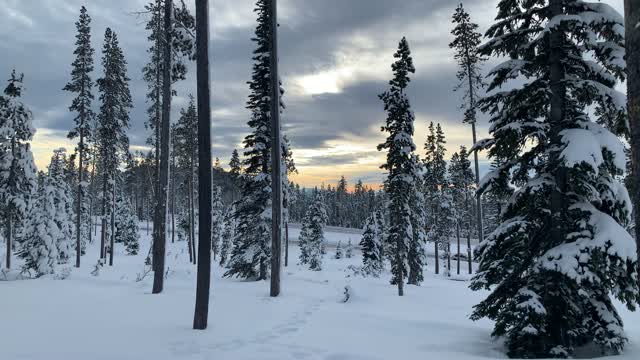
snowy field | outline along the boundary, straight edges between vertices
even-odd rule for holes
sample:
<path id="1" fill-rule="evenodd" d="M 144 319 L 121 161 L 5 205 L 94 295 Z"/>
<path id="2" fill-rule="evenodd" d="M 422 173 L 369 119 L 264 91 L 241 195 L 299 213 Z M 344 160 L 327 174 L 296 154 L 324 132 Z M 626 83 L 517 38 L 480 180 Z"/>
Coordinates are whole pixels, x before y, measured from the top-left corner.
<path id="1" fill-rule="evenodd" d="M 333 260 L 333 249 L 325 256 L 323 272 L 311 272 L 295 265 L 298 252 L 297 246 L 292 243 L 290 267 L 284 269 L 282 296 L 274 299 L 268 296 L 269 282 L 248 282 L 220 278 L 224 269 L 214 266 L 209 330 L 195 331 L 191 329 L 195 298 L 195 267 L 189 264 L 186 243 L 169 244 L 167 256 L 168 273 L 164 294 L 151 296 L 151 276 L 136 282 L 137 275 L 143 272 L 143 261 L 148 251 L 149 237 L 141 230 L 143 246 L 140 256 L 125 256 L 122 248 L 118 246 L 114 268 L 104 267 L 96 278 L 90 274 L 99 250 L 94 244 L 83 259 L 84 265 L 65 280 L 44 279 L 17 281 L 0 281 L 0 360 L 286 360 L 291 359 L 332 360 L 433 359 L 455 360 L 505 358 L 501 343 L 490 338 L 492 323 L 486 320 L 473 322 L 468 319 L 471 308 L 486 294 L 470 292 L 467 281 L 455 281 L 434 275 L 431 266 L 422 287 L 406 286 L 406 297 L 396 297 L 396 289 L 388 284 L 388 273 L 378 280 L 349 277 L 348 265 L 361 263 L 359 252 L 351 259 Z M 630 342 L 624 355 L 610 359 L 627 360 L 640 358 L 640 314 L 621 310 Z M 328 236 L 344 243 L 350 238 L 355 245 L 360 237 L 348 230 L 341 235 L 335 229 Z M 341 303 L 343 290 L 348 285 L 352 290 L 352 298 L 346 303 Z"/>

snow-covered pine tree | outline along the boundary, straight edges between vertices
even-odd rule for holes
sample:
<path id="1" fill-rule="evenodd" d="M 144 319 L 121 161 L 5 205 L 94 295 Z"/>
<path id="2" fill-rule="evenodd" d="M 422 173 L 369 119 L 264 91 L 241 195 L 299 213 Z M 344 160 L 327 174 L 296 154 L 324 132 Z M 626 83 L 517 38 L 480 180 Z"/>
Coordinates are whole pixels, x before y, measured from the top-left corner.
<path id="1" fill-rule="evenodd" d="M 224 222 L 224 231 L 222 235 L 222 242 L 220 248 L 220 258 L 219 262 L 220 266 L 226 266 L 227 260 L 229 255 L 232 248 L 235 235 L 236 227 L 234 214 L 235 212 L 235 207 L 231 205 L 231 208 L 225 213 Z"/>
<path id="2" fill-rule="evenodd" d="M 116 212 L 115 216 L 116 225 L 115 242 L 124 244 L 127 255 L 137 255 L 140 249 L 139 238 L 139 231 L 138 222 L 130 202 L 123 192 L 118 192 L 116 199 Z"/>
<path id="3" fill-rule="evenodd" d="M 345 250 L 345 258 L 352 258 L 353 256 L 353 245 L 351 239 L 349 239 Z"/>
<path id="4" fill-rule="evenodd" d="M 404 279 L 408 269 L 407 259 L 408 247 L 413 238 L 411 206 L 411 195 L 417 191 L 413 153 L 416 148 L 413 140 L 414 128 L 414 115 L 410 107 L 410 103 L 405 91 L 410 81 L 409 74 L 416 73 L 407 40 L 403 37 L 400 42 L 398 50 L 393 56 L 398 60 L 391 66 L 395 76 L 389 83 L 391 88 L 379 96 L 384 103 L 384 108 L 387 113 L 387 120 L 381 131 L 390 133 L 386 141 L 378 146 L 378 150 L 387 150 L 387 161 L 380 167 L 388 172 L 388 177 L 385 182 L 385 189 L 389 198 L 388 208 L 390 221 L 389 225 L 388 240 L 391 250 L 392 278 L 391 283 L 398 285 L 398 296 L 403 296 Z"/>
<path id="5" fill-rule="evenodd" d="M 102 78 L 97 80 L 100 96 L 101 105 L 98 117 L 98 126 L 96 138 L 100 156 L 99 165 L 102 176 L 102 194 L 103 238 L 105 242 L 110 241 L 110 265 L 113 259 L 113 248 L 115 224 L 115 214 L 113 208 L 115 204 L 115 184 L 119 166 L 129 151 L 129 141 L 126 131 L 129 126 L 129 110 L 133 107 L 126 67 L 127 63 L 119 44 L 117 36 L 111 29 L 107 27 L 105 34 L 102 63 L 104 69 Z"/>
<path id="6" fill-rule="evenodd" d="M 37 185 L 36 178 L 36 170 L 29 142 L 32 140 L 35 130 L 32 124 L 33 114 L 20 99 L 24 92 L 23 75 L 18 76 L 14 70 L 2 95 L 0 95 L 0 225 L 4 231 L 6 242 L 6 253 L 5 268 L 10 269 L 12 253 L 14 247 L 13 242 L 15 235 L 21 228 L 27 214 L 34 191 Z"/>
<path id="7" fill-rule="evenodd" d="M 54 189 L 46 184 L 43 184 L 38 190 L 33 206 L 31 206 L 28 212 L 27 220 L 22 228 L 19 236 L 21 240 L 21 250 L 17 253 L 18 257 L 24 261 L 23 269 L 38 277 L 55 273 L 59 258 L 57 244 L 60 237 L 59 229 L 54 219 L 57 210 L 53 201 L 52 201 Z"/>
<path id="8" fill-rule="evenodd" d="M 484 84 L 482 79 L 481 66 L 485 59 L 479 54 L 478 49 L 481 42 L 481 34 L 477 31 L 478 25 L 471 21 L 470 15 L 464 9 L 463 4 L 459 4 L 453 16 L 453 22 L 455 26 L 451 33 L 456 38 L 448 46 L 455 51 L 454 58 L 458 64 L 457 80 L 460 82 L 454 90 L 463 90 L 463 103 L 461 108 L 465 110 L 464 119 L 464 123 L 470 124 L 472 129 L 472 135 L 473 145 L 477 140 L 476 124 L 477 120 L 476 113 L 478 94 L 482 91 Z M 482 209 L 482 200 L 481 193 L 477 193 L 476 198 L 476 220 L 478 232 L 478 239 L 483 240 Z M 475 176 L 476 186 L 480 183 L 478 152 L 474 151 Z"/>
<path id="9" fill-rule="evenodd" d="M 270 98 L 271 93 L 270 78 L 270 29 L 271 25 L 270 14 L 270 2 L 266 0 L 257 0 L 255 8 L 258 24 L 252 41 L 256 44 L 253 58 L 254 62 L 251 81 L 249 82 L 250 92 L 247 107 L 252 114 L 248 124 L 252 131 L 244 140 L 245 151 L 244 168 L 241 183 L 241 199 L 236 202 L 237 233 L 229 263 L 229 269 L 223 276 L 259 280 L 265 280 L 269 272 L 271 255 L 271 189 L 271 143 Z M 281 108 L 285 108 L 282 101 Z"/>
<path id="10" fill-rule="evenodd" d="M 232 156 L 229 163 L 230 173 L 234 180 L 236 180 L 240 177 L 241 171 L 241 163 L 237 149 L 233 149 Z"/>
<path id="11" fill-rule="evenodd" d="M 55 149 L 48 169 L 48 173 L 44 180 L 44 184 L 48 197 L 45 201 L 48 206 L 50 201 L 53 203 L 54 211 L 47 210 L 47 212 L 52 218 L 57 227 L 57 235 L 55 242 L 57 248 L 58 264 L 67 264 L 73 254 L 73 245 L 75 238 L 74 226 L 75 214 L 73 208 L 73 201 L 72 192 L 67 181 L 65 172 L 66 154 L 66 149 Z"/>
<path id="12" fill-rule="evenodd" d="M 212 240 L 212 249 L 214 256 L 214 260 L 216 257 L 220 251 L 221 246 L 222 246 L 225 222 L 224 206 L 222 202 L 222 192 L 220 186 L 215 186 L 212 196 L 212 220 L 211 224 L 212 228 L 211 232 Z"/>
<path id="13" fill-rule="evenodd" d="M 410 193 L 409 204 L 411 213 L 410 218 L 411 222 L 412 236 L 408 246 L 407 258 L 409 270 L 407 283 L 413 285 L 419 285 L 424 280 L 423 269 L 426 264 L 426 253 L 425 249 L 427 241 L 426 223 L 425 200 L 421 190 L 423 188 L 422 165 L 418 157 L 412 153 L 412 162 L 411 175 L 414 179 L 415 184 L 413 189 Z"/>
<path id="14" fill-rule="evenodd" d="M 160 139 L 162 103 L 164 56 L 163 48 L 166 38 L 164 24 L 164 18 L 165 0 L 151 0 L 140 14 L 149 15 L 146 25 L 146 29 L 149 33 L 147 40 L 152 44 L 147 51 L 150 57 L 149 61 L 143 69 L 143 79 L 147 84 L 147 113 L 148 117 L 145 126 L 152 131 L 147 141 L 154 149 L 155 169 L 154 179 L 156 179 L 159 165 Z M 179 7 L 174 0 L 173 5 L 172 42 L 171 75 L 172 84 L 186 79 L 187 69 L 186 61 L 195 58 L 195 40 L 191 34 L 195 34 L 195 19 L 182 0 Z"/>
<path id="15" fill-rule="evenodd" d="M 638 297 L 636 245 L 623 226 L 629 219 L 631 208 L 626 189 L 615 179 L 625 168 L 624 146 L 608 129 L 591 120 L 588 109 L 598 104 L 625 112 L 625 97 L 613 88 L 624 75 L 624 30 L 622 17 L 606 3 L 571 0 L 544 0 L 525 2 L 501 0 L 496 21 L 487 32 L 488 41 L 481 49 L 483 54 L 510 57 L 491 71 L 490 95 L 480 102 L 482 110 L 491 114 L 491 139 L 480 142 L 481 148 L 488 149 L 490 156 L 508 160 L 484 178 L 480 190 L 495 191 L 505 176 L 517 189 L 503 211 L 500 225 L 478 248 L 479 270 L 472 283 L 472 289 L 486 289 L 491 291 L 488 297 L 474 308 L 472 319 L 489 318 L 495 321 L 494 336 L 505 336 L 509 357 L 571 357 L 577 348 L 587 345 L 600 346 L 603 353 L 619 353 L 626 341 L 621 319 L 612 300 L 612 295 L 632 310 Z"/>
<path id="16" fill-rule="evenodd" d="M 340 239 L 337 244 L 335 253 L 334 258 L 335 259 L 341 259 L 343 256 L 342 245 Z"/>
<path id="17" fill-rule="evenodd" d="M 380 211 L 375 211 L 366 219 L 362 238 L 360 242 L 360 246 L 362 250 L 363 258 L 363 265 L 362 270 L 364 274 L 375 277 L 379 277 L 384 267 L 383 229 L 381 227 L 382 223 L 379 219 L 382 215 Z"/>
<path id="18" fill-rule="evenodd" d="M 68 138 L 72 140 L 78 138 L 78 144 L 76 149 L 78 153 L 77 186 L 75 193 L 76 230 L 75 228 L 76 261 L 75 266 L 80 268 L 80 256 L 83 252 L 82 248 L 86 241 L 90 237 L 91 227 L 89 211 L 90 202 L 88 196 L 88 175 L 90 143 L 92 142 L 95 117 L 92 107 L 94 96 L 92 92 L 93 82 L 91 78 L 91 73 L 94 69 L 94 50 L 91 46 L 91 30 L 90 25 L 91 19 L 83 5 L 80 10 L 80 15 L 76 25 L 77 33 L 74 53 L 76 57 L 72 64 L 71 80 L 62 90 L 76 94 L 69 108 L 70 112 L 77 112 L 74 128 L 68 133 Z"/>
<path id="19" fill-rule="evenodd" d="M 428 239 L 434 243 L 435 257 L 435 272 L 437 275 L 440 271 L 440 265 L 441 255 L 439 251 L 442 248 L 448 248 L 451 212 L 450 199 L 448 195 L 447 166 L 446 162 L 444 158 L 446 151 L 445 145 L 446 143 L 445 137 L 440 124 L 435 125 L 432 121 L 428 128 L 429 131 L 425 145 L 424 174 L 423 190 L 427 206 L 427 225 L 429 229 Z"/>
<path id="20" fill-rule="evenodd" d="M 472 229 L 471 228 L 473 221 L 472 217 L 471 200 L 473 196 L 472 186 L 474 182 L 474 175 L 471 169 L 471 164 L 468 158 L 469 154 L 465 146 L 461 146 L 459 152 L 453 154 L 449 164 L 450 184 L 450 189 L 452 201 L 452 215 L 456 233 L 457 247 L 457 274 L 460 274 L 461 249 L 461 236 L 467 237 L 468 260 L 470 265 L 471 260 L 470 255 L 470 241 Z M 466 234 L 461 234 L 463 229 Z"/>
<path id="21" fill-rule="evenodd" d="M 301 224 L 301 228 L 298 239 L 298 243 L 300 251 L 299 258 L 299 264 L 303 265 L 308 264 L 309 260 L 309 224 L 310 220 L 308 216 L 308 211 L 303 218 Z"/>
<path id="22" fill-rule="evenodd" d="M 306 255 L 308 258 L 307 264 L 308 262 L 310 270 L 318 271 L 322 270 L 322 262 L 323 258 L 322 249 L 325 242 L 324 233 L 324 229 L 327 220 L 327 216 L 322 194 L 317 194 L 315 199 L 308 212 L 306 218 L 307 222 L 305 227 L 304 236 Z"/>

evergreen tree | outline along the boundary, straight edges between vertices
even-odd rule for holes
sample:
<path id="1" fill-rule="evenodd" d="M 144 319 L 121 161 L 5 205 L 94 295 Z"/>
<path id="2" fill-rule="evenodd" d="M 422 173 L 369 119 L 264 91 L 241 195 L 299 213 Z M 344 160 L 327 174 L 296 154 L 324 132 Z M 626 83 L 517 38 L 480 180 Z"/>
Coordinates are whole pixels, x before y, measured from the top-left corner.
<path id="1" fill-rule="evenodd" d="M 347 245 L 346 249 L 345 250 L 345 257 L 348 258 L 352 258 L 353 254 L 353 245 L 351 241 L 351 239 L 349 239 Z"/>
<path id="2" fill-rule="evenodd" d="M 405 277 L 408 269 L 408 248 L 413 241 L 412 216 L 410 203 L 412 195 L 417 191 L 415 168 L 413 153 L 416 147 L 413 141 L 414 127 L 414 115 L 410 108 L 409 100 L 405 92 L 410 81 L 409 74 L 415 72 L 408 43 L 404 37 L 399 44 L 399 49 L 393 56 L 398 60 L 391 66 L 395 76 L 389 83 L 391 88 L 380 96 L 388 115 L 386 123 L 381 129 L 390 134 L 383 144 L 378 145 L 378 150 L 388 150 L 386 163 L 380 167 L 388 172 L 388 177 L 385 183 L 385 189 L 389 197 L 389 212 L 390 220 L 388 241 L 393 255 L 391 259 L 393 277 L 391 283 L 398 285 L 398 294 L 402 296 Z"/>
<path id="3" fill-rule="evenodd" d="M 237 149 L 234 149 L 232 155 L 230 162 L 229 161 L 230 173 L 234 179 L 238 179 L 241 173 L 241 164 L 239 156 Z"/>
<path id="4" fill-rule="evenodd" d="M 384 239 L 384 234 L 382 214 L 380 211 L 374 211 L 371 216 L 367 218 L 360 243 L 363 255 L 363 273 L 370 276 L 379 277 L 384 267 L 384 249 L 383 245 Z"/>
<path id="5" fill-rule="evenodd" d="M 298 244 L 300 249 L 299 264 L 304 265 L 309 263 L 310 254 L 309 231 L 309 225 L 310 221 L 308 213 L 303 217 L 301 224 L 301 229 L 298 240 Z M 320 254 L 322 256 L 322 250 Z"/>
<path id="6" fill-rule="evenodd" d="M 50 186 L 43 184 L 39 189 L 37 197 L 28 212 L 28 220 L 22 230 L 20 236 L 21 240 L 21 250 L 17 256 L 24 261 L 23 269 L 33 273 L 37 277 L 55 273 L 59 258 L 58 253 L 58 241 L 60 237 L 59 229 L 54 219 L 57 210 L 52 200 L 54 189 Z"/>
<path id="7" fill-rule="evenodd" d="M 269 272 L 271 256 L 271 217 L 269 209 L 271 208 L 271 133 L 270 100 L 271 96 L 270 73 L 270 51 L 271 46 L 270 31 L 271 26 L 270 11 L 270 2 L 266 0 L 258 0 L 255 9 L 258 24 L 252 41 L 256 44 L 253 58 L 254 62 L 252 74 L 252 79 L 249 83 L 250 93 L 246 108 L 252 113 L 248 124 L 252 131 L 244 140 L 245 151 L 244 170 L 241 186 L 241 199 L 236 202 L 237 209 L 236 213 L 237 231 L 226 277 L 234 276 L 247 279 L 264 280 Z M 281 102 L 281 108 L 285 107 Z"/>
<path id="8" fill-rule="evenodd" d="M 228 257 L 232 248 L 235 235 L 236 227 L 234 215 L 235 209 L 233 206 L 225 213 L 224 222 L 224 230 L 222 236 L 222 242 L 220 248 L 220 258 L 219 262 L 220 266 L 225 266 L 227 262 Z"/>
<path id="9" fill-rule="evenodd" d="M 452 201 L 452 211 L 453 221 L 455 225 L 457 244 L 457 273 L 460 274 L 460 253 L 461 229 L 465 229 L 467 241 L 468 257 L 469 265 L 471 265 L 470 242 L 472 221 L 473 223 L 470 200 L 473 196 L 471 188 L 474 181 L 474 175 L 472 171 L 466 147 L 461 146 L 459 153 L 454 153 L 449 164 L 450 182 L 450 190 Z"/>
<path id="10" fill-rule="evenodd" d="M 214 259 L 218 254 L 222 245 L 223 240 L 224 228 L 224 206 L 222 202 L 222 195 L 220 187 L 215 187 L 213 192 L 212 209 L 212 232 L 211 230 L 212 238 L 212 250 L 214 254 Z"/>
<path id="11" fill-rule="evenodd" d="M 57 227 L 56 238 L 56 243 L 59 264 L 67 264 L 72 255 L 73 244 L 75 237 L 73 220 L 74 222 L 75 214 L 73 208 L 73 200 L 70 187 L 66 180 L 65 170 L 66 156 L 65 148 L 55 150 L 49 166 L 48 173 L 44 181 L 44 185 L 47 191 L 48 197 L 45 201 L 48 206 L 50 205 L 54 210 L 47 209 Z"/>
<path id="12" fill-rule="evenodd" d="M 22 226 L 28 211 L 33 193 L 37 185 L 35 165 L 29 142 L 32 140 L 35 130 L 32 124 L 33 114 L 20 99 L 24 92 L 23 75 L 18 76 L 14 70 L 4 91 L 4 95 L 0 95 L 0 222 L 5 234 L 7 249 L 5 267 L 10 269 L 14 235 Z"/>
<path id="13" fill-rule="evenodd" d="M 336 247 L 336 251 L 334 257 L 336 259 L 341 259 L 343 256 L 341 241 L 339 240 Z"/>
<path id="14" fill-rule="evenodd" d="M 68 138 L 72 140 L 78 138 L 78 144 L 76 150 L 78 154 L 77 189 L 75 193 L 76 211 L 76 267 L 80 267 L 80 255 L 83 251 L 82 249 L 91 232 L 89 210 L 90 204 L 87 197 L 89 157 L 90 143 L 93 139 L 93 124 L 95 117 L 92 107 L 94 97 L 92 92 L 93 82 L 91 78 L 91 73 L 94 69 L 94 63 L 93 58 L 94 50 L 91 46 L 91 30 L 90 26 L 91 20 L 86 8 L 81 6 L 79 19 L 76 23 L 77 34 L 74 53 L 76 57 L 72 65 L 71 80 L 62 90 L 77 94 L 68 110 L 72 112 L 77 112 L 75 119 L 75 127 L 68 133 Z"/>
<path id="15" fill-rule="evenodd" d="M 116 226 L 115 241 L 124 244 L 127 255 L 137 255 L 140 249 L 139 238 L 139 232 L 138 223 L 129 200 L 122 192 L 119 192 L 116 201 Z"/>
<path id="16" fill-rule="evenodd" d="M 429 229 L 428 239 L 434 243 L 435 255 L 435 271 L 439 274 L 441 255 L 439 250 L 444 249 L 446 259 L 449 240 L 450 223 L 451 215 L 451 199 L 448 192 L 447 169 L 447 165 L 444 157 L 446 152 L 445 143 L 446 145 L 445 137 L 440 124 L 434 125 L 432 121 L 429 126 L 429 131 L 425 145 L 426 154 L 423 161 L 424 173 L 423 190 L 427 208 L 427 218 L 426 222 Z"/>
<path id="17" fill-rule="evenodd" d="M 115 186 L 119 166 L 129 150 L 129 141 L 126 131 L 129 126 L 129 111 L 132 106 L 132 101 L 126 67 L 127 63 L 123 53 L 119 46 L 117 35 L 108 27 L 105 34 L 102 63 L 104 70 L 104 77 L 97 80 L 100 96 L 101 105 L 98 120 L 97 139 L 100 155 L 99 167 L 102 174 L 102 195 L 103 237 L 105 241 L 110 240 L 112 244 L 108 246 L 110 250 L 110 264 L 113 259 L 113 248 L 115 224 Z M 111 226 L 103 226 L 109 223 Z"/>
<path id="18" fill-rule="evenodd" d="M 638 298 L 636 245 L 624 227 L 631 211 L 626 190 L 615 178 L 625 169 L 624 147 L 611 131 L 591 120 L 588 109 L 595 105 L 624 111 L 624 96 L 615 91 L 616 80 L 624 76 L 624 43 L 623 18 L 605 3 L 573 0 L 555 0 L 528 2 L 501 0 L 496 21 L 487 32 L 488 41 L 481 50 L 485 54 L 500 57 L 508 54 L 509 58 L 490 72 L 491 81 L 488 90 L 503 89 L 484 98 L 480 104 L 482 110 L 491 114 L 491 139 L 480 142 L 480 148 L 488 149 L 490 157 L 508 160 L 488 174 L 479 189 L 492 192 L 510 183 L 517 187 L 501 214 L 501 224 L 478 248 L 479 270 L 472 283 L 472 289 L 485 289 L 491 291 L 488 297 L 474 308 L 472 319 L 489 318 L 495 321 L 494 336 L 505 336 L 509 357 L 572 357 L 576 348 L 588 345 L 600 346 L 604 353 L 620 353 L 626 341 L 622 322 L 611 297 L 615 297 L 632 309 Z"/>
<path id="19" fill-rule="evenodd" d="M 464 122 L 470 124 L 472 129 L 472 135 L 473 145 L 477 140 L 476 126 L 477 120 L 476 112 L 478 95 L 484 86 L 482 79 L 481 66 L 485 59 L 479 54 L 478 49 L 481 42 L 481 34 L 477 31 L 478 25 L 472 22 L 470 16 L 465 10 L 462 4 L 458 5 L 453 16 L 453 22 L 455 26 L 451 33 L 456 38 L 448 46 L 455 51 L 454 59 L 457 61 L 459 68 L 457 74 L 457 78 L 459 82 L 455 90 L 463 89 L 464 95 L 463 103 L 461 107 L 465 110 L 464 118 Z M 482 209 L 482 200 L 481 193 L 478 193 L 476 199 L 476 209 L 478 232 L 479 239 L 483 240 Z M 478 152 L 474 151 L 475 177 L 476 187 L 480 182 Z"/>
<path id="20" fill-rule="evenodd" d="M 310 208 L 307 216 L 308 222 L 306 231 L 307 235 L 306 244 L 307 242 L 307 251 L 309 259 L 308 263 L 311 270 L 318 271 L 322 270 L 322 248 L 325 242 L 324 233 L 324 226 L 325 228 L 327 218 L 326 211 L 323 201 L 322 196 L 318 194 L 313 204 Z"/>
<path id="21" fill-rule="evenodd" d="M 425 247 L 427 242 L 426 225 L 426 214 L 424 208 L 425 201 L 424 196 L 420 190 L 423 188 L 422 169 L 421 163 L 417 156 L 412 155 L 412 172 L 415 184 L 413 190 L 410 194 L 409 203 L 411 213 L 410 217 L 411 223 L 412 236 L 408 246 L 408 251 L 407 256 L 409 271 L 407 284 L 418 285 L 424 280 L 423 269 L 426 264 L 426 251 Z"/>

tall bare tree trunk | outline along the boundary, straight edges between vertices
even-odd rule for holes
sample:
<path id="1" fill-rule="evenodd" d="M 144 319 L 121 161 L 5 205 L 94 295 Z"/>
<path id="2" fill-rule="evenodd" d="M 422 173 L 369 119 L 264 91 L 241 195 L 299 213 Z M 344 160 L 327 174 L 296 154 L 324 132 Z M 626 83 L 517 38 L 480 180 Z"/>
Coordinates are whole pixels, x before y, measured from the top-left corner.
<path id="1" fill-rule="evenodd" d="M 461 264 L 460 265 L 461 248 L 460 229 L 460 225 L 458 221 L 456 221 L 456 228 L 457 248 L 457 256 L 456 260 L 457 268 L 457 272 L 458 276 L 460 274 L 460 270 Z"/>
<path id="2" fill-rule="evenodd" d="M 435 241 L 434 242 L 435 260 L 435 274 L 439 274 L 440 273 L 439 252 L 439 241 L 437 240 Z"/>
<path id="3" fill-rule="evenodd" d="M 115 182 L 115 178 L 113 184 L 111 191 L 112 203 L 111 205 L 112 207 L 110 223 L 111 228 L 110 245 L 110 251 L 109 266 L 113 266 L 114 255 L 115 241 L 115 216 L 116 208 L 115 193 L 116 189 Z"/>
<path id="4" fill-rule="evenodd" d="M 176 150 L 172 149 L 171 173 L 171 242 L 175 244 L 175 175 L 175 151 Z M 172 145 L 174 141 L 172 137 Z"/>
<path id="5" fill-rule="evenodd" d="M 272 193 L 272 233 L 270 297 L 277 297 L 280 293 L 281 260 L 282 254 L 282 195 L 281 166 L 282 162 L 281 149 L 280 126 L 280 91 L 278 67 L 277 0 L 271 0 L 270 14 L 271 16 L 271 51 L 270 64 L 271 98 L 271 141 Z"/>
<path id="6" fill-rule="evenodd" d="M 640 259 L 640 152 L 640 3 L 636 0 L 625 0 L 625 22 L 627 69 L 627 88 L 628 110 L 630 129 L 630 138 L 632 162 L 632 175 L 634 180 L 633 195 L 633 210 L 635 226 L 635 236 L 637 245 L 638 259 Z M 640 260 L 638 264 L 638 271 L 640 274 Z M 638 280 L 640 288 L 640 276 Z"/>
<path id="7" fill-rule="evenodd" d="M 154 280 L 152 293 L 157 294 L 163 292 L 166 245 L 166 228 L 167 206 L 167 192 L 169 173 L 169 152 L 170 130 L 171 83 L 171 52 L 172 16 L 173 4 L 172 0 L 165 0 L 164 17 L 164 36 L 165 34 L 163 53 L 163 91 L 162 114 L 161 144 L 160 157 L 159 190 L 156 194 L 156 206 L 154 226 L 153 248 L 154 268 Z"/>
<path id="8" fill-rule="evenodd" d="M 6 269 L 10 269 L 11 267 L 12 253 L 12 249 L 13 227 L 13 221 L 12 216 L 13 215 L 9 214 L 7 222 L 6 235 L 6 260 L 5 265 Z"/>
<path id="9" fill-rule="evenodd" d="M 210 80 L 208 51 L 209 33 L 209 5 L 208 0 L 196 0 L 196 33 L 197 67 L 198 133 L 199 163 L 198 169 L 199 175 L 199 251 L 197 278 L 196 300 L 193 329 L 203 330 L 207 328 L 209 304 L 210 286 L 211 240 L 212 173 L 210 103 Z"/>

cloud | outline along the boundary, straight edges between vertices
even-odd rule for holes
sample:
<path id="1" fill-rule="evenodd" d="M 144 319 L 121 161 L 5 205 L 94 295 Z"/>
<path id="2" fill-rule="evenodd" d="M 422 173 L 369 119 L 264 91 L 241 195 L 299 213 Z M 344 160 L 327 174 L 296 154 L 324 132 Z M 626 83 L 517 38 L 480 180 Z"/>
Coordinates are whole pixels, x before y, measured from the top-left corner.
<path id="1" fill-rule="evenodd" d="M 416 117 L 416 142 L 421 152 L 429 121 L 441 122 L 447 135 L 450 154 L 463 144 L 470 146 L 470 129 L 461 123 L 460 97 L 451 91 L 455 85 L 455 67 L 448 45 L 450 41 L 450 17 L 457 3 L 450 0 L 406 0 L 391 2 L 387 0 L 280 0 L 280 57 L 281 73 L 286 91 L 284 100 L 288 107 L 282 118 L 302 174 L 295 178 L 308 185 L 330 182 L 344 173 L 353 183 L 358 177 L 370 183 L 380 182 L 384 176 L 378 168 L 385 156 L 375 150 L 384 137 L 379 128 L 386 117 L 377 95 L 384 91 L 391 75 L 390 67 L 399 39 L 405 35 L 410 43 L 417 71 L 410 85 L 409 94 Z M 65 137 L 73 122 L 74 115 L 67 111 L 72 96 L 61 90 L 69 79 L 75 38 L 75 24 L 80 6 L 86 5 L 92 18 L 92 41 L 96 51 L 94 80 L 101 75 L 100 59 L 104 30 L 108 26 L 118 33 L 126 57 L 135 107 L 131 113 L 131 128 L 128 132 L 133 148 L 144 149 L 148 132 L 145 128 L 145 101 L 146 85 L 142 80 L 141 70 L 148 58 L 144 17 L 132 13 L 142 10 L 147 0 L 42 0 L 36 1 L 4 0 L 0 13 L 0 79 L 5 79 L 13 67 L 24 73 L 28 90 L 25 99 L 35 113 L 35 126 L 40 128 L 33 145 L 39 165 L 48 163 L 52 150 L 61 146 L 74 147 Z M 212 38 L 211 42 L 213 153 L 226 164 L 233 149 L 241 146 L 242 140 L 249 130 L 246 124 L 249 114 L 245 107 L 251 70 L 253 45 L 251 41 L 255 25 L 254 0 L 211 1 Z M 483 29 L 495 18 L 497 0 L 465 0 L 465 6 Z M 189 78 L 175 87 L 179 95 L 173 103 L 172 113 L 175 120 L 189 93 L 195 93 L 195 65 L 189 63 Z M 480 134 L 486 134 L 486 119 L 480 118 Z M 613 0 L 612 5 L 621 11 L 623 0 Z M 97 112 L 100 103 L 96 100 L 93 105 Z"/>

